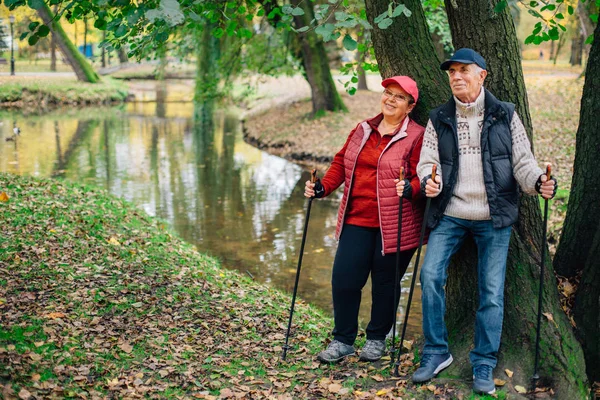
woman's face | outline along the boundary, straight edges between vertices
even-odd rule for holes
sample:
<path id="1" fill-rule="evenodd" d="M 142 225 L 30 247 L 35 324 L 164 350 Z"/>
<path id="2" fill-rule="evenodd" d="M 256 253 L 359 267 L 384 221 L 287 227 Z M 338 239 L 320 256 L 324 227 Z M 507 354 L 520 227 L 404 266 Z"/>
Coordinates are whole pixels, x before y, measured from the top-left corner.
<path id="1" fill-rule="evenodd" d="M 414 108 L 415 104 L 409 104 L 410 96 L 406 91 L 405 92 L 399 84 L 392 83 L 384 89 L 381 99 L 381 110 L 385 118 L 391 121 L 398 123 L 403 120 L 406 115 Z"/>

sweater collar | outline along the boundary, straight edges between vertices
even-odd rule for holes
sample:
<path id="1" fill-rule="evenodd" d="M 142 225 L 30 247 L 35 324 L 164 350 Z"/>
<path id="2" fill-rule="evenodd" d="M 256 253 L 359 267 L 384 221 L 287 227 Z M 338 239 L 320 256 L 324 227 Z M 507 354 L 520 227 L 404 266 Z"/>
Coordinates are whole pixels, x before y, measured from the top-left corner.
<path id="1" fill-rule="evenodd" d="M 453 96 L 456 104 L 456 113 L 464 118 L 468 118 L 475 117 L 479 115 L 483 115 L 485 108 L 485 89 L 482 87 L 478 96 L 473 103 L 465 103 L 461 101 L 455 96 Z"/>

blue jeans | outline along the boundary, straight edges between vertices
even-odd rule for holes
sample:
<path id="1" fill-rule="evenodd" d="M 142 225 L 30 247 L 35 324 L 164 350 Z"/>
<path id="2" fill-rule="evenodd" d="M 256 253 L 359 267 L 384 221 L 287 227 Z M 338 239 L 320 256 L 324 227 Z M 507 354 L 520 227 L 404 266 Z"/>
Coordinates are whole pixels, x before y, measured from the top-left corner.
<path id="1" fill-rule="evenodd" d="M 443 216 L 438 225 L 431 232 L 421 273 L 423 327 L 425 339 L 424 354 L 444 354 L 449 352 L 448 343 L 448 333 L 444 319 L 445 313 L 445 286 L 447 278 L 447 269 L 452 255 L 456 253 L 469 233 L 473 235 L 478 251 L 478 282 L 479 306 L 476 315 L 475 338 L 475 347 L 470 353 L 470 360 L 472 365 L 486 364 L 495 368 L 502 330 L 505 271 L 511 232 L 511 227 L 501 228 L 494 228 L 491 221 L 475 221 Z"/>

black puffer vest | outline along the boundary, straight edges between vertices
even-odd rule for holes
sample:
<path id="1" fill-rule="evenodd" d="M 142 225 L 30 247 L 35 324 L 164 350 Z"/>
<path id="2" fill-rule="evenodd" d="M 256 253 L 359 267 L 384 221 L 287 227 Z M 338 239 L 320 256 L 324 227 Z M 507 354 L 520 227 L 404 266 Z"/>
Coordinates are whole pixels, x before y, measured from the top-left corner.
<path id="1" fill-rule="evenodd" d="M 481 135 L 481 143 L 483 172 L 486 191 L 492 223 L 495 228 L 507 227 L 515 223 L 518 217 L 519 187 L 513 175 L 512 158 L 512 139 L 510 125 L 514 112 L 515 106 L 511 103 L 499 101 L 485 88 L 485 112 Z M 438 145 L 443 181 L 443 187 L 440 195 L 432 199 L 428 222 L 428 227 L 432 229 L 437 225 L 445 210 L 452 196 L 457 179 L 459 166 L 459 158 L 456 119 L 456 104 L 453 97 L 448 102 L 430 112 L 430 118 L 438 136 Z"/>

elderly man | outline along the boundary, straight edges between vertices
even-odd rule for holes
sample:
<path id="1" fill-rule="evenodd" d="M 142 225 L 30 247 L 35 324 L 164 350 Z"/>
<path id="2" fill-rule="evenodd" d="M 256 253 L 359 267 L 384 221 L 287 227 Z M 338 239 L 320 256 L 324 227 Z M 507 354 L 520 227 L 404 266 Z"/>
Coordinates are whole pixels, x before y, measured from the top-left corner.
<path id="1" fill-rule="evenodd" d="M 475 343 L 470 355 L 474 378 L 473 389 L 479 393 L 493 393 L 495 389 L 492 372 L 496 365 L 502 330 L 505 270 L 512 225 L 518 219 L 519 187 L 527 194 L 539 193 L 545 198 L 552 198 L 556 191 L 556 179 L 548 180 L 534 158 L 526 132 L 513 104 L 500 101 L 482 86 L 487 74 L 485 59 L 473 49 L 463 48 L 442 64 L 440 69 L 447 70 L 453 97 L 446 103 L 431 112 L 425 134 L 417 172 L 426 196 L 432 198 L 431 208 L 427 223 L 432 230 L 421 274 L 423 319 L 425 343 L 420 368 L 413 374 L 413 381 L 417 383 L 430 380 L 453 361 L 448 345 L 447 331 L 444 319 L 445 309 L 445 287 L 450 258 L 459 249 L 466 235 L 472 235 L 477 246 L 478 259 L 479 306 L 476 314 Z M 429 175 L 433 165 L 438 165 L 438 173 L 434 182 Z"/>

